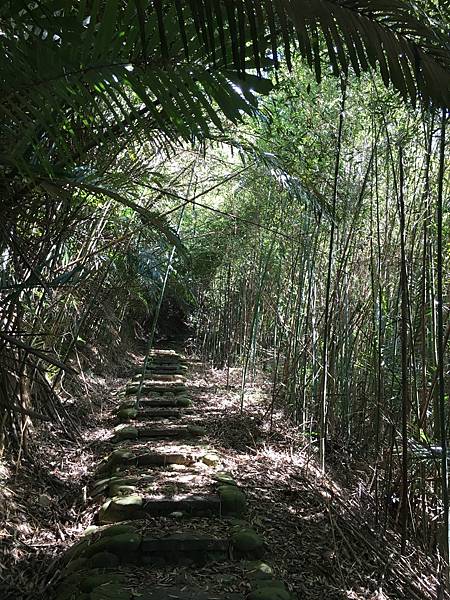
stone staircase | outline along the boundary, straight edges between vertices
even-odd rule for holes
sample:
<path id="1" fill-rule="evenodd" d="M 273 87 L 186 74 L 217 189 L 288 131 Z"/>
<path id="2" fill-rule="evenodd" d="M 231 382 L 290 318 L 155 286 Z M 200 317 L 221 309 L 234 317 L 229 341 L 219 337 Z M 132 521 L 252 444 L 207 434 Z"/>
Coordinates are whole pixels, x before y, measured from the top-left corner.
<path id="1" fill-rule="evenodd" d="M 231 475 L 223 469 L 221 456 L 205 441 L 206 430 L 199 424 L 202 409 L 191 399 L 186 382 L 188 364 L 175 350 L 155 350 L 151 353 L 144 373 L 142 367 L 137 368 L 116 411 L 117 424 L 111 440 L 114 448 L 98 466 L 89 494 L 96 512 L 94 524 L 87 528 L 81 540 L 69 549 L 64 556 L 60 582 L 55 595 L 56 600 L 242 600 L 290 600 L 292 596 L 281 581 L 275 578 L 269 564 L 261 561 L 266 553 L 265 542 L 245 519 L 248 511 L 245 493 Z M 177 582 L 176 569 L 202 570 L 201 582 L 194 580 Z M 136 398 L 142 376 L 141 396 Z"/>

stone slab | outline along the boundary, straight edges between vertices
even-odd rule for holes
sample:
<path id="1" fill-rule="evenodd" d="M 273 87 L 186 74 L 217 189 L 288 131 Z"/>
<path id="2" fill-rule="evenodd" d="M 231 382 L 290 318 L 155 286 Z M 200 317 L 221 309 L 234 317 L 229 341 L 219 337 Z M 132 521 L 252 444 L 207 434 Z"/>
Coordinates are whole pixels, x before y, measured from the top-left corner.
<path id="1" fill-rule="evenodd" d="M 244 600 L 245 596 L 242 594 L 234 592 L 217 592 L 198 588 L 190 587 L 184 585 L 179 587 L 153 586 L 149 589 L 140 592 L 140 600 Z"/>
<path id="2" fill-rule="evenodd" d="M 223 558 L 227 558 L 229 553 L 229 541 L 226 539 L 216 538 L 209 536 L 190 533 L 177 533 L 161 537 L 143 537 L 141 545 L 142 554 L 162 556 L 172 559 L 178 555 L 187 556 L 199 556 L 212 553 L 216 555 L 222 555 Z"/>
<path id="3" fill-rule="evenodd" d="M 157 453 L 144 453 L 137 456 L 137 466 L 165 466 L 173 464 L 180 465 L 191 465 L 196 461 L 196 457 L 187 454 Z"/>
<path id="4" fill-rule="evenodd" d="M 157 398 L 141 398 L 139 402 L 140 408 L 183 408 L 189 406 L 190 402 L 188 398 L 182 397 L 184 398 L 169 398 L 159 397 Z"/>
<path id="5" fill-rule="evenodd" d="M 184 383 L 185 379 L 184 375 L 176 373 L 164 373 L 146 372 L 143 376 L 139 374 L 135 375 L 132 380 L 132 383 L 139 383 L 142 377 L 145 383 L 148 384 L 151 382 L 155 382 L 176 383 Z"/>
<path id="6" fill-rule="evenodd" d="M 188 439 L 200 437 L 206 433 L 201 427 L 187 425 L 189 426 L 159 427 L 142 427 L 138 428 L 138 439 Z"/>
<path id="7" fill-rule="evenodd" d="M 178 512 L 192 517 L 213 515 L 220 516 L 221 512 L 221 500 L 216 496 L 195 496 L 197 495 L 170 498 L 162 497 L 152 497 L 136 494 L 129 496 L 112 498 L 103 505 L 98 514 L 98 522 L 101 524 L 114 523 L 145 518 L 145 516 L 150 516 L 154 517 L 167 516 L 173 513 Z"/>
<path id="8" fill-rule="evenodd" d="M 181 416 L 181 411 L 174 408 L 154 408 L 152 409 L 139 409 L 135 417 L 136 420 L 143 421 L 149 420 L 168 419 L 179 419 Z"/>
<path id="9" fill-rule="evenodd" d="M 216 495 L 208 496 L 198 496 L 194 495 L 192 496 L 169 498 L 145 498 L 142 507 L 146 514 L 152 516 L 166 516 L 176 512 L 181 512 L 187 515 L 192 516 L 220 515 L 221 509 L 221 504 L 220 500 Z"/>
<path id="10" fill-rule="evenodd" d="M 185 374 L 188 368 L 187 365 L 172 363 L 174 364 L 166 364 L 155 364 L 147 365 L 147 368 L 145 370 L 146 373 L 159 373 L 168 375 L 175 374 Z M 138 375 L 144 371 L 144 366 L 134 370 L 134 374 Z"/>
<path id="11" fill-rule="evenodd" d="M 176 383 L 172 384 L 168 382 L 156 383 L 148 384 L 144 382 L 144 383 L 141 389 L 141 394 L 150 393 L 165 393 L 169 392 L 174 393 L 180 393 L 187 390 L 183 383 Z M 133 384 L 127 386 L 125 391 L 126 395 L 133 395 L 137 394 L 139 386 L 137 384 Z"/>

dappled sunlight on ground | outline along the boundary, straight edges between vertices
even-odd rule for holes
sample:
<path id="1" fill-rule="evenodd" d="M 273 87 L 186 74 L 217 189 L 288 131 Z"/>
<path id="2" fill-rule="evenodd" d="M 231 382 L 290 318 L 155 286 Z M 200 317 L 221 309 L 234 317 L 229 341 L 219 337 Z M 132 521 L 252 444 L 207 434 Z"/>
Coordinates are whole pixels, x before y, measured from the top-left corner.
<path id="1" fill-rule="evenodd" d="M 121 447 L 133 450 L 190 456 L 195 463 L 195 470 L 188 464 L 147 468 L 145 481 L 137 484 L 137 492 L 154 499 L 212 495 L 210 469 L 198 460 L 201 452 L 212 451 L 221 458 L 217 468 L 227 471 L 245 491 L 249 505 L 248 521 L 267 543 L 267 559 L 299 600 L 432 600 L 436 582 L 431 574 L 435 569 L 420 550 L 411 546 L 409 558 L 400 557 L 398 535 L 391 531 L 381 538 L 371 529 L 373 508 L 367 495 L 362 498 L 355 481 L 345 486 L 346 476 L 332 477 L 332 473 L 323 476 L 317 466 L 315 450 L 294 424 L 290 424 L 279 407 L 274 411 L 272 429 L 270 425 L 270 388 L 261 376 L 247 384 L 242 414 L 240 408 L 240 369 L 230 369 L 228 388 L 226 370 L 209 369 L 197 362 L 192 365 L 186 381 L 196 422 L 207 430 L 203 440 L 144 440 L 124 442 Z M 39 591 L 57 572 L 57 559 L 64 548 L 72 544 L 92 521 L 102 499 L 90 502 L 89 493 L 99 462 L 114 449 L 111 434 L 117 424 L 115 409 L 123 398 L 125 379 L 109 377 L 101 381 L 91 375 L 89 396 L 83 393 L 77 401 L 79 433 L 71 440 L 52 434 L 44 426 L 37 432 L 35 465 L 27 465 L 16 478 L 11 465 L 0 465 L 0 502 L 5 519 L 0 528 L 5 557 L 0 562 L 0 585 L 39 596 Z M 134 575 L 141 583 L 171 585 L 195 584 L 202 587 L 212 580 L 218 591 L 228 589 L 245 593 L 240 563 L 229 559 L 222 564 L 216 563 L 194 569 L 189 566 L 166 567 L 156 571 L 137 569 Z M 141 531 L 161 535 L 183 531 L 226 537 L 229 525 L 224 519 L 147 517 L 135 523 Z M 131 467 L 123 472 L 132 478 L 136 470 Z M 163 427 L 176 425 L 176 421 L 162 423 Z"/>
<path id="2" fill-rule="evenodd" d="M 228 469 L 245 489 L 251 505 L 251 523 L 268 542 L 272 561 L 278 574 L 286 581 L 301 600 L 340 600 L 345 598 L 355 600 L 396 600 L 402 598 L 434 598 L 437 581 L 432 574 L 436 570 L 421 550 L 412 547 L 409 559 L 399 557 L 399 541 L 397 533 L 389 532 L 379 539 L 371 527 L 373 506 L 368 505 L 367 498 L 362 502 L 356 487 L 343 488 L 341 476 L 337 481 L 329 474 L 324 477 L 317 465 L 315 451 L 294 425 L 289 425 L 282 411 L 274 410 L 272 431 L 268 414 L 270 406 L 269 389 L 262 378 L 246 387 L 244 410 L 240 414 L 240 370 L 234 368 L 230 374 L 230 389 L 226 388 L 226 372 L 215 369 L 202 380 L 201 398 L 208 406 L 223 410 L 223 417 L 217 420 L 205 410 L 205 424 L 210 438 L 217 441 L 228 460 Z M 308 455 L 306 449 L 314 453 Z"/>

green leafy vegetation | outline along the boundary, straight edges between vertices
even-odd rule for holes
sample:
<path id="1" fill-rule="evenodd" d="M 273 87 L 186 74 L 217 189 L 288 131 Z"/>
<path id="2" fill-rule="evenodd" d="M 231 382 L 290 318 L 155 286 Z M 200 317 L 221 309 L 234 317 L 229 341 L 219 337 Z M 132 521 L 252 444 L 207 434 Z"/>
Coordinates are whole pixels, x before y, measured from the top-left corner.
<path id="1" fill-rule="evenodd" d="M 21 459 L 33 460 L 34 428 L 45 422 L 52 434 L 76 439 L 74 409 L 77 385 L 87 390 L 85 376 L 124 366 L 123 355 L 128 350 L 143 352 L 150 373 L 153 341 L 183 334 L 191 351 L 218 369 L 224 369 L 230 388 L 233 373 L 240 372 L 240 418 L 249 407 L 249 389 L 260 376 L 267 382 L 270 398 L 265 417 L 273 434 L 276 414 L 295 426 L 323 473 L 339 461 L 361 461 L 376 508 L 372 525 L 376 531 L 398 524 L 404 554 L 411 539 L 448 561 L 449 540 L 447 462 L 450 244 L 449 229 L 448 111 L 450 103 L 449 3 L 359 0 L 152 2 L 129 1 L 59 2 L 0 2 L 0 36 L 4 50 L 0 59 L 0 451 L 20 469 Z M 246 499 L 230 477 L 219 491 L 225 515 L 246 512 Z M 138 399 L 123 405 L 117 417 L 125 423 L 136 418 L 141 391 L 156 391 L 139 373 L 126 390 Z M 136 463 L 135 454 L 117 449 L 101 467 L 111 473 L 120 462 Z M 253 598 L 289 597 L 287 590 L 252 590 Z M 138 439 L 136 427 L 119 428 L 116 439 Z M 164 406 L 190 407 L 190 400 L 182 397 Z M 185 365 L 168 366 L 167 373 L 183 375 Z M 189 424 L 191 436 L 204 436 L 204 428 Z"/>

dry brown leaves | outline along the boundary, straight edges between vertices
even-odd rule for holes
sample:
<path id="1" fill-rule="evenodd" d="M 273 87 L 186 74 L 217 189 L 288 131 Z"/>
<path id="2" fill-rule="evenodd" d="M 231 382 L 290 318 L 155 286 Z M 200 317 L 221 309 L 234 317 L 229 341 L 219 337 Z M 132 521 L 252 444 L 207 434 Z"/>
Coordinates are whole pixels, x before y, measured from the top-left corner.
<path id="1" fill-rule="evenodd" d="M 419 548 L 411 544 L 409 557 L 400 557 L 398 537 L 392 530 L 383 534 L 373 531 L 373 504 L 368 494 L 361 495 L 364 475 L 343 472 L 352 466 L 340 466 L 339 477 L 322 477 L 315 466 L 315 457 L 306 454 L 312 448 L 279 409 L 275 413 L 271 430 L 267 412 L 269 401 L 268 389 L 262 377 L 248 386 L 242 415 L 239 401 L 240 371 L 230 371 L 228 388 L 226 372 L 207 368 L 196 362 L 187 383 L 200 423 L 207 428 L 206 445 L 222 456 L 222 467 L 230 472 L 246 492 L 250 507 L 248 520 L 267 542 L 267 560 L 299 600 L 430 600 L 436 597 L 435 566 Z M 115 424 L 112 409 L 117 405 L 119 389 L 126 381 L 110 377 L 102 381 L 93 377 L 87 381 L 90 391 L 89 398 L 73 398 L 71 411 L 77 418 L 82 435 L 76 443 L 66 440 L 61 433 L 43 427 L 36 432 L 33 464 L 25 463 L 16 476 L 13 465 L 6 463 L 1 467 L 0 532 L 2 551 L 0 562 L 0 596 L 5 599 L 49 597 L 44 590 L 57 574 L 57 561 L 64 547 L 72 543 L 92 521 L 95 505 L 84 503 L 83 498 L 99 460 L 111 449 L 110 433 Z M 195 569 L 191 565 L 129 571 L 130 582 L 136 589 L 149 584 L 198 586 L 216 593 L 248 591 L 240 562 L 230 560 Z M 228 526 L 223 520 L 195 519 L 178 522 L 167 517 L 137 523 L 144 531 L 161 534 L 190 530 L 220 537 L 226 534 Z M 174 484 L 185 488 L 190 482 L 174 475 Z M 193 483 L 202 488 L 201 478 Z"/>

